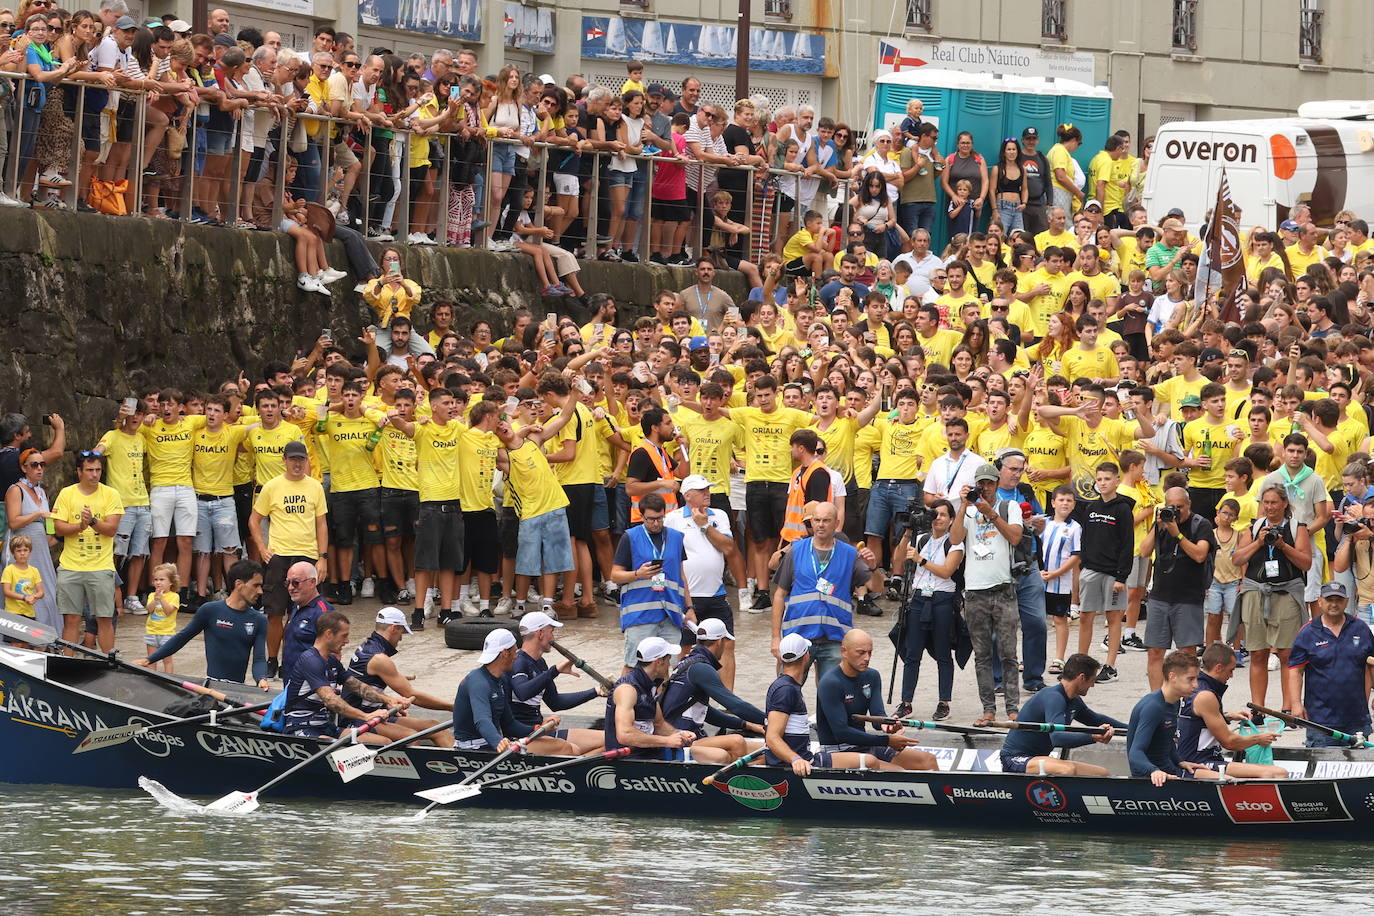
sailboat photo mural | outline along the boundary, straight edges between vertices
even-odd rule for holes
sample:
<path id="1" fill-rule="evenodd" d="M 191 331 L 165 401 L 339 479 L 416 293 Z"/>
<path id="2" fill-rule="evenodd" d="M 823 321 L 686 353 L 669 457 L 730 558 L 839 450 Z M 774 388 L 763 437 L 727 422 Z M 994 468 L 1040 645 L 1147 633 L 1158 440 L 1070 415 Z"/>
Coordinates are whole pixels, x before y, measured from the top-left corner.
<path id="1" fill-rule="evenodd" d="M 636 59 L 647 62 L 728 69 L 735 66 L 737 31 L 734 27 L 630 18 L 584 16 L 583 21 L 582 58 L 621 61 Z M 749 38 L 751 70 L 823 75 L 825 71 L 825 38 L 819 33 L 772 29 L 752 29 Z"/>

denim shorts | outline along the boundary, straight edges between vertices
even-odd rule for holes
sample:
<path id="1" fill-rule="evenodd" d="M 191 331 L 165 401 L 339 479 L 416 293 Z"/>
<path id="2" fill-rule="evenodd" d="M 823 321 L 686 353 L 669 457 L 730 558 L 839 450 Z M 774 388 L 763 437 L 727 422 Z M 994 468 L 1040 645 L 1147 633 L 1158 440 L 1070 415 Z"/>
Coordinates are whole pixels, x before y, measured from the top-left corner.
<path id="1" fill-rule="evenodd" d="M 210 155 L 227 155 L 231 152 L 235 131 L 231 130 L 207 129 L 206 134 L 206 141 L 207 145 L 206 152 Z"/>
<path id="2" fill-rule="evenodd" d="M 515 570 L 518 575 L 530 576 L 566 572 L 574 568 L 566 511 L 563 507 L 531 518 L 520 520 Z"/>
<path id="3" fill-rule="evenodd" d="M 1355 611 L 1355 616 L 1374 627 L 1374 604 L 1367 604 L 1365 605 L 1357 605 Z"/>
<path id="4" fill-rule="evenodd" d="M 242 547 L 239 535 L 237 514 L 232 495 L 211 500 L 197 499 L 198 518 L 193 550 L 197 553 L 207 554 L 214 552 L 235 553 Z"/>
<path id="5" fill-rule="evenodd" d="M 610 529 L 610 521 L 609 504 L 605 487 L 599 484 L 594 484 L 594 490 L 590 526 L 591 531 L 604 531 Z"/>
<path id="6" fill-rule="evenodd" d="M 494 143 L 492 151 L 492 172 L 513 175 L 515 171 L 516 154 L 514 145 L 507 143 Z"/>
<path id="7" fill-rule="evenodd" d="M 144 633 L 143 640 L 146 645 L 155 649 L 159 649 L 166 645 L 172 638 L 174 634 L 154 634 Z"/>
<path id="8" fill-rule="evenodd" d="M 144 557 L 149 555 L 149 541 L 152 516 L 150 506 L 126 506 L 116 533 L 114 548 L 116 556 L 121 558 L 134 557 Z"/>
<path id="9" fill-rule="evenodd" d="M 635 176 L 635 172 L 627 171 L 608 170 L 606 173 L 606 179 L 608 187 L 628 187 L 633 184 Z"/>
<path id="10" fill-rule="evenodd" d="M 1213 581 L 1206 592 L 1204 600 L 1204 612 L 1209 615 L 1225 613 L 1233 613 L 1240 584 L 1239 580 L 1228 583 L 1221 583 Z"/>
<path id="11" fill-rule="evenodd" d="M 887 537 L 893 519 L 896 514 L 905 510 L 908 503 L 917 495 L 918 485 L 913 481 L 885 479 L 874 481 L 870 493 L 865 526 L 865 534 L 869 536 Z"/>

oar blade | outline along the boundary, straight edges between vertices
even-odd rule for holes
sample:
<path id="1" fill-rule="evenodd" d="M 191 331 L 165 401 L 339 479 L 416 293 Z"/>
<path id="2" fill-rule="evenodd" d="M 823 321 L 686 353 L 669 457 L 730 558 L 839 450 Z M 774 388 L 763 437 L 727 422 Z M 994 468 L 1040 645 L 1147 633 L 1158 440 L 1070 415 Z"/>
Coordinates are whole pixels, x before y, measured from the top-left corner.
<path id="1" fill-rule="evenodd" d="M 481 790 L 479 786 L 474 784 L 453 784 L 420 791 L 415 793 L 418 796 L 439 804 L 451 804 L 480 794 Z"/>
<path id="2" fill-rule="evenodd" d="M 94 730 L 86 735 L 73 750 L 72 754 L 79 754 L 122 744 L 134 737 L 147 727 L 142 724 L 133 724 L 115 728 Z"/>
<path id="3" fill-rule="evenodd" d="M 17 640 L 36 647 L 44 647 L 52 644 L 59 638 L 56 629 L 31 618 L 0 611 L 0 636 Z"/>
<path id="4" fill-rule="evenodd" d="M 220 813 L 242 815 L 250 814 L 260 807 L 256 793 L 234 791 L 205 806 L 205 810 Z"/>
<path id="5" fill-rule="evenodd" d="M 375 753 L 365 745 L 360 744 L 344 748 L 328 755 L 328 759 L 332 769 L 337 773 L 343 782 L 347 783 L 372 771 L 375 766 Z"/>
<path id="6" fill-rule="evenodd" d="M 138 780 L 139 787 L 149 794 L 152 798 L 169 811 L 180 814 L 192 814 L 201 813 L 205 810 L 199 805 L 177 795 L 157 781 L 141 775 Z"/>

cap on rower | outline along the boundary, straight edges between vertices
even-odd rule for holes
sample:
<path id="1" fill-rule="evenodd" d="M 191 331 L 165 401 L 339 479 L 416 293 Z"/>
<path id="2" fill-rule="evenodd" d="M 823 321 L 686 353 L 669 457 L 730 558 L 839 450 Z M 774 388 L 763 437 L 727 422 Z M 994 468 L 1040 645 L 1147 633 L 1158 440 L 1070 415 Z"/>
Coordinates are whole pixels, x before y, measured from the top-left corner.
<path id="1" fill-rule="evenodd" d="M 402 626 L 407 633 L 413 633 L 412 629 L 405 614 L 397 608 L 393 606 L 389 606 L 383 608 L 378 611 L 375 619 L 376 624 L 397 625 Z"/>
<path id="2" fill-rule="evenodd" d="M 734 636 L 728 630 L 723 620 L 714 617 L 704 619 L 695 626 L 695 634 L 698 640 L 709 641 L 724 639 L 735 640 Z"/>
<path id="3" fill-rule="evenodd" d="M 974 472 L 974 482 L 978 483 L 986 481 L 998 481 L 1000 477 L 999 471 L 991 464 L 984 463 Z"/>
<path id="4" fill-rule="evenodd" d="M 528 635 L 546 627 L 563 627 L 562 623 L 542 611 L 531 611 L 520 617 L 519 628 L 521 635 Z"/>
<path id="5" fill-rule="evenodd" d="M 782 637 L 779 646 L 779 652 L 781 659 L 785 662 L 792 662 L 797 660 L 808 653 L 811 643 L 808 639 L 795 632 Z"/>
<path id="6" fill-rule="evenodd" d="M 1332 581 L 1322 586 L 1320 593 L 1320 598 L 1334 598 L 1347 599 L 1348 595 L 1346 586 L 1340 582 Z"/>
<path id="7" fill-rule="evenodd" d="M 484 641 L 482 652 L 478 659 L 478 665 L 485 665 L 495 660 L 503 651 L 515 647 L 516 641 L 510 630 L 503 626 L 488 633 Z"/>
<path id="8" fill-rule="evenodd" d="M 711 483 L 703 476 L 699 474 L 692 474 L 683 480 L 680 488 L 683 493 L 692 490 L 707 489 L 711 489 Z"/>
<path id="9" fill-rule="evenodd" d="M 679 654 L 680 646 L 669 643 L 660 637 L 650 636 L 640 641 L 636 649 L 636 657 L 639 662 L 645 663 L 654 661 L 665 656 Z"/>
<path id="10" fill-rule="evenodd" d="M 308 452 L 304 444 L 297 440 L 293 440 L 285 445 L 282 454 L 284 458 L 308 458 Z"/>

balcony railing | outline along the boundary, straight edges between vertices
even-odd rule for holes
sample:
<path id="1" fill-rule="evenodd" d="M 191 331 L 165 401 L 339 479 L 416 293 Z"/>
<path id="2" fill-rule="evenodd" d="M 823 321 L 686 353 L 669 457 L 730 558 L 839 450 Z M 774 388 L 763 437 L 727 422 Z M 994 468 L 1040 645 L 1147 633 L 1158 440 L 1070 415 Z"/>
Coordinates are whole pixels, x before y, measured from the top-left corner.
<path id="1" fill-rule="evenodd" d="M 1192 53 L 1197 51 L 1197 22 L 1198 0 L 1174 0 L 1173 7 L 1172 46 L 1176 52 Z"/>
<path id="2" fill-rule="evenodd" d="M 1042 38 L 1054 41 L 1062 42 L 1067 40 L 1067 0 L 1042 0 Z"/>
<path id="3" fill-rule="evenodd" d="M 1300 11 L 1299 46 L 1299 55 L 1302 60 L 1317 63 L 1321 63 L 1323 57 L 1322 42 L 1322 31 L 1324 10 L 1316 8 L 1305 8 Z"/>
<path id="4" fill-rule="evenodd" d="M 928 32 L 932 30 L 932 0 L 906 0 L 906 28 L 910 30 L 916 30 Z"/>
<path id="5" fill-rule="evenodd" d="M 765 0 L 764 7 L 765 17 L 772 19 L 778 19 L 791 21 L 793 13 L 791 0 Z"/>

